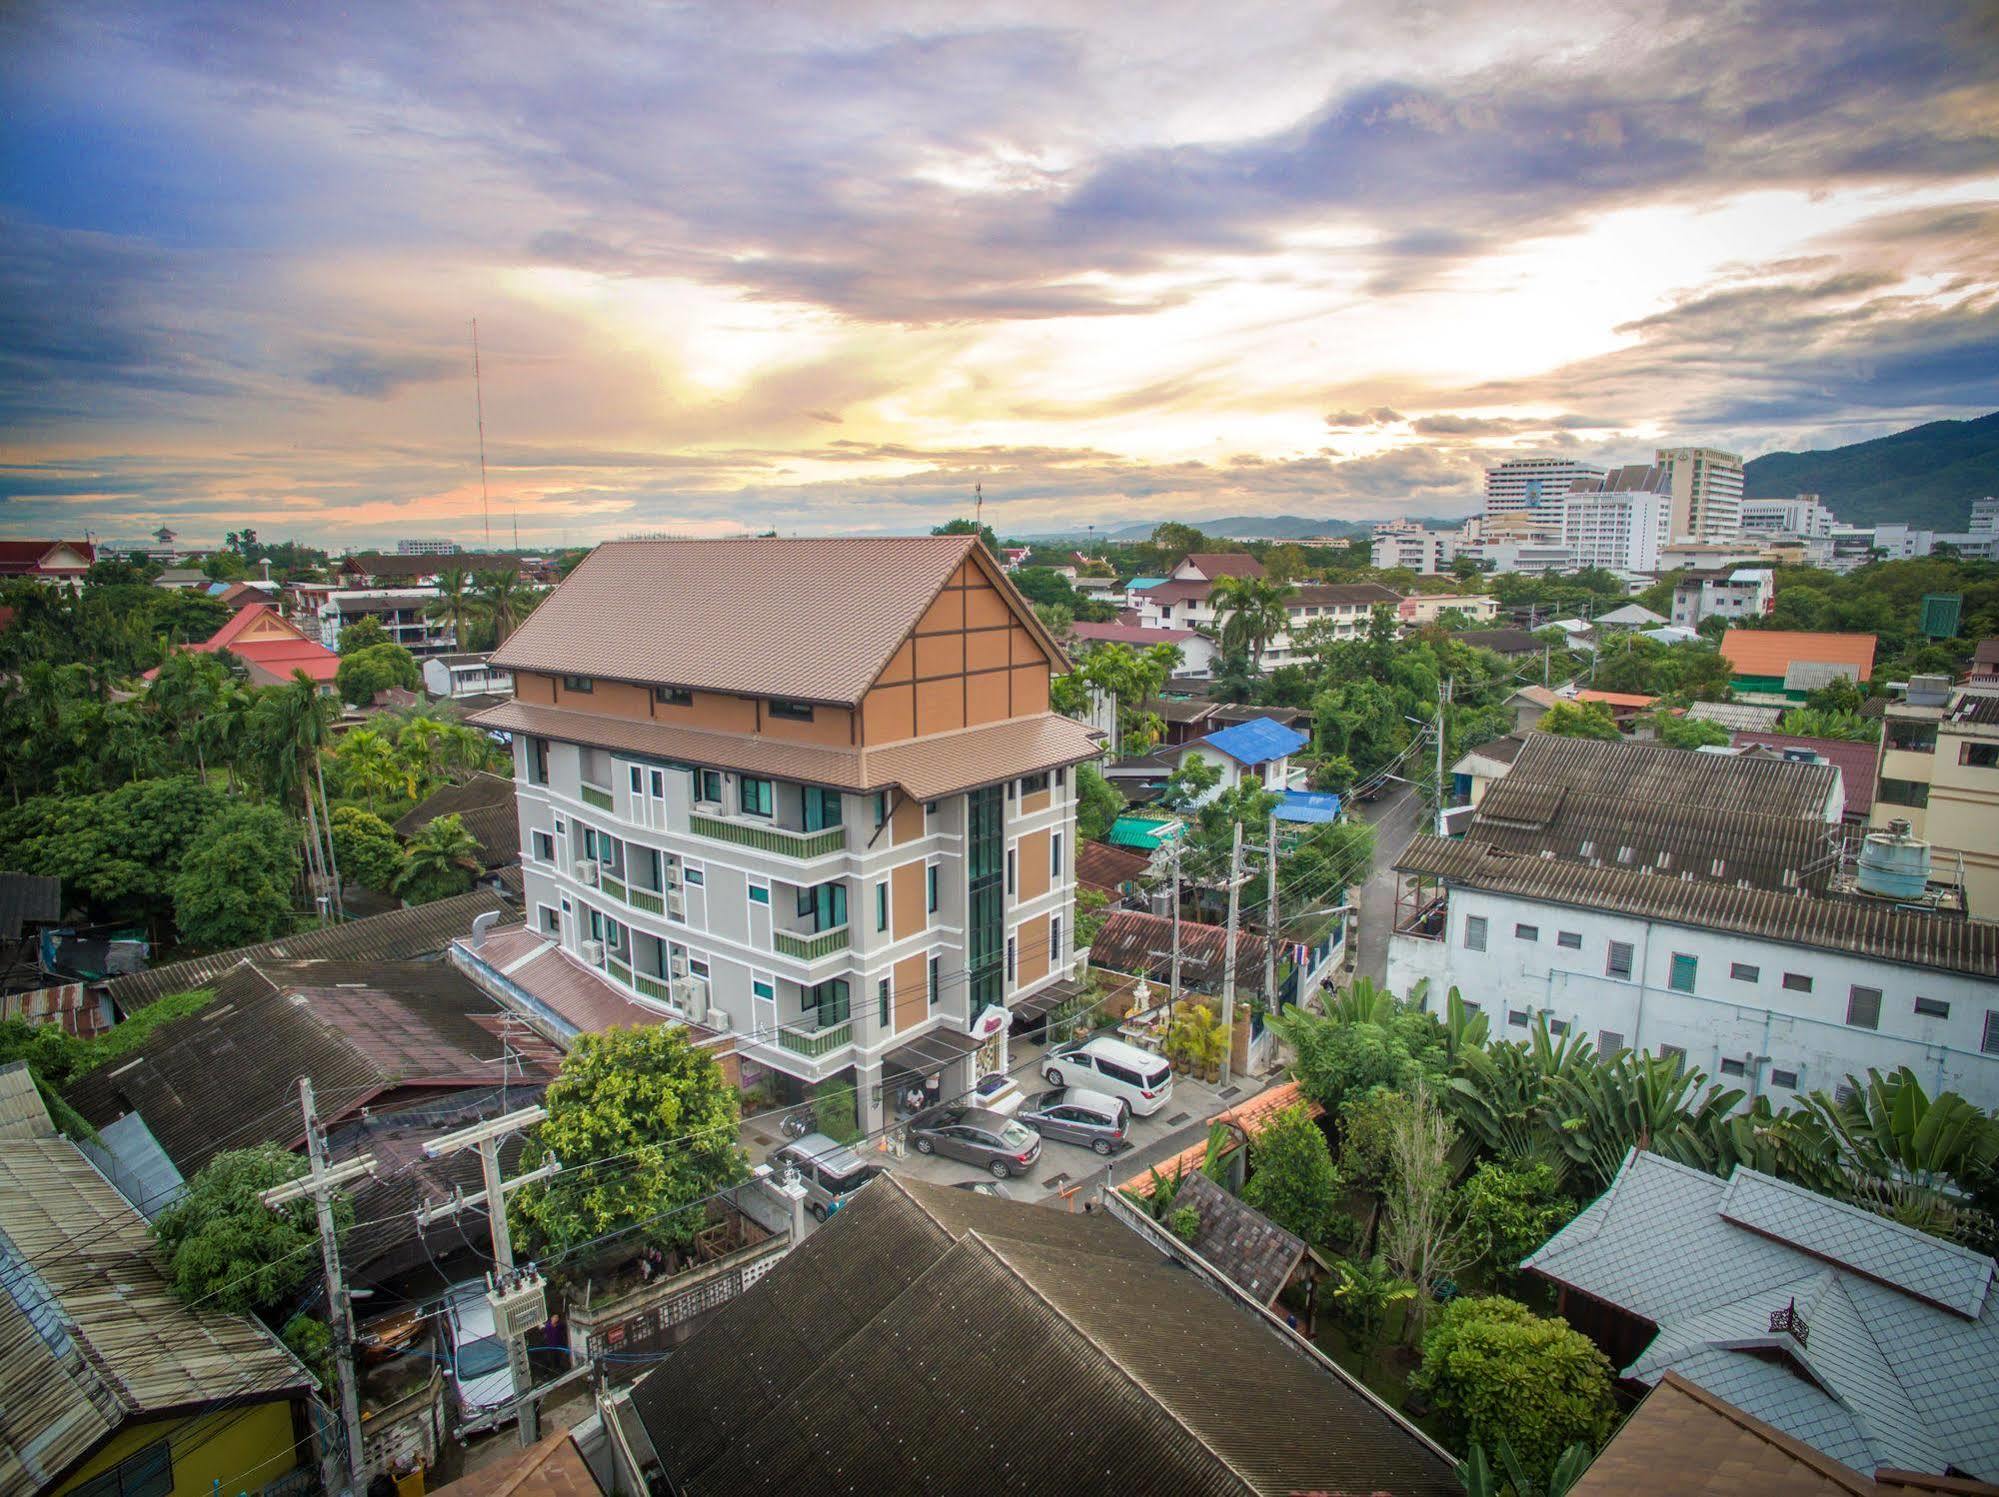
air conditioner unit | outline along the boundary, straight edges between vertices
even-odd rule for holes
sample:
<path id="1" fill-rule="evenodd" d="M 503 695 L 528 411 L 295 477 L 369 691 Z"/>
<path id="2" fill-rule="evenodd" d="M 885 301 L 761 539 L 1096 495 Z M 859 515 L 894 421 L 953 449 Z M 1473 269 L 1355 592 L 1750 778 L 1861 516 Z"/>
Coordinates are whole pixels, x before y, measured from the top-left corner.
<path id="1" fill-rule="evenodd" d="M 670 958 L 670 976 L 674 978 L 685 978 L 688 972 L 687 959 L 683 954 L 672 954 Z"/>
<path id="2" fill-rule="evenodd" d="M 684 920 L 686 916 L 686 903 L 685 896 L 676 889 L 668 893 L 666 901 L 668 911 L 671 916 Z"/>
<path id="3" fill-rule="evenodd" d="M 579 881 L 587 886 L 595 887 L 599 884 L 600 866 L 599 861 L 586 859 L 575 863 L 575 875 Z"/>
<path id="4" fill-rule="evenodd" d="M 669 891 L 678 891 L 682 885 L 681 873 L 677 865 L 667 864 L 664 869 L 663 881 L 665 889 Z"/>
<path id="5" fill-rule="evenodd" d="M 581 943 L 579 953 L 584 962 L 594 966 L 602 965 L 605 955 L 605 947 L 602 941 L 592 940 Z"/>
<path id="6" fill-rule="evenodd" d="M 706 1010 L 705 1021 L 706 1027 L 719 1032 L 727 1032 L 730 1028 L 731 1023 L 730 1018 L 726 1011 L 711 1008 Z"/>

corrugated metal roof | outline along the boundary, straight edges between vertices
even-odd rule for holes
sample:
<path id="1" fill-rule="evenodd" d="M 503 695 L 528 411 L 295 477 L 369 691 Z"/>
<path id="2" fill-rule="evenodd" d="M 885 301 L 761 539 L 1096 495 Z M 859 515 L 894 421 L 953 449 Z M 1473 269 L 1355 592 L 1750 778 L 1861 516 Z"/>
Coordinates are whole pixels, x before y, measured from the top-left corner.
<path id="1" fill-rule="evenodd" d="M 1310 741 L 1307 735 L 1267 718 L 1257 718 L 1221 729 L 1197 741 L 1228 755 L 1241 764 L 1252 766 L 1283 758 L 1301 749 Z"/>
<path id="2" fill-rule="evenodd" d="M 1656 744 L 1598 741 L 1541 733 L 1529 734 L 1509 773 L 1489 789 L 1473 815 L 1470 837 L 1509 852 L 1552 856 L 1564 861 L 1663 873 L 1778 890 L 1826 887 L 1837 865 L 1830 846 L 1840 808 L 1833 798 L 1839 775 L 1831 765 L 1693 754 Z"/>
<path id="3" fill-rule="evenodd" d="M 1634 1150 L 1607 1191 L 1523 1265 L 1654 1324 L 1659 1332 L 1627 1374 L 1651 1383 L 1670 1369 L 1820 1451 L 1864 1471 L 1885 1465 L 1936 1472 L 1949 1465 L 1987 1479 L 1999 1471 L 1999 1319 L 1988 1291 L 1974 1317 L 1944 1308 L 1887 1280 L 1954 1292 L 1952 1275 L 1937 1276 L 1934 1264 L 1966 1250 L 1936 1243 L 1855 1207 L 1738 1167 L 1729 1181 Z M 1807 1328 L 1803 1339 L 1772 1326 L 1771 1315 L 1794 1307 Z M 1754 1227 L 1731 1217 L 1746 1200 L 1758 1221 Z M 1825 1256 L 1825 1250 L 1865 1263 L 1861 1269 Z M 1995 1272 L 1990 1258 L 1978 1258 L 1985 1281 Z"/>
<path id="4" fill-rule="evenodd" d="M 1731 730 L 1774 732 L 1785 710 L 1779 707 L 1731 702 L 1695 702 L 1687 710 L 1690 719 L 1713 722 Z"/>
<path id="5" fill-rule="evenodd" d="M 1841 950 L 1876 959 L 1999 979 L 1999 925 L 1907 910 L 1865 898 L 1790 894 L 1508 853 L 1468 837 L 1463 841 L 1416 836 L 1396 861 L 1397 870 L 1441 878 L 1452 884 L 1556 904 L 1648 918 L 1698 929 L 1728 930 L 1798 946 Z"/>
<path id="6" fill-rule="evenodd" d="M 973 557 L 1061 670 L 1063 655 L 998 567 L 990 564 L 974 536 L 848 537 L 611 542 L 593 551 L 491 656 L 493 666 L 849 705 L 857 703 L 963 560 Z"/>
<path id="7" fill-rule="evenodd" d="M 676 1489 L 691 1494 L 814 1490 L 1079 1492 L 1112 1486 L 1133 1492 L 1222 1493 L 1339 1490 L 1448 1495 L 1459 1491 L 1449 1462 L 1400 1421 L 1251 1310 L 1158 1254 L 1105 1214 L 1077 1215 L 917 1184 L 890 1174 L 862 1193 L 746 1294 L 724 1306 L 673 1358 L 638 1384 L 632 1399 Z"/>
<path id="8" fill-rule="evenodd" d="M 67 1139 L 16 1137 L 0 1153 L 0 1262 L 5 1264 L 8 1292 L 0 1294 L 0 1491 L 46 1490 L 110 1434 L 132 1419 L 192 1409 L 214 1400 L 249 1403 L 289 1397 L 313 1385 L 303 1368 L 255 1321 L 180 1303 L 164 1276 L 145 1221 Z"/>
<path id="9" fill-rule="evenodd" d="M 48 1136 L 53 1132 L 47 1110 L 26 1060 L 14 1060 L 0 1067 L 0 1139 Z"/>
<path id="10" fill-rule="evenodd" d="M 1771 732 L 1738 730 L 1731 733 L 1731 746 L 1737 748 L 1769 747 L 1781 753 L 1785 749 L 1807 750 L 1830 762 L 1841 771 L 1846 820 L 1865 821 L 1874 803 L 1877 772 L 1877 744 L 1870 741 L 1826 739 Z"/>
<path id="11" fill-rule="evenodd" d="M 479 772 L 460 784 L 443 786 L 393 823 L 395 832 L 407 839 L 442 815 L 458 814 L 466 831 L 476 839 L 480 863 L 488 869 L 520 862 L 521 852 L 514 783 L 510 778 Z"/>
<path id="12" fill-rule="evenodd" d="M 479 914 L 508 912 L 511 906 L 492 890 L 478 889 L 464 895 L 305 931 L 253 946 L 222 951 L 107 980 L 100 988 L 122 1011 L 130 1012 L 166 996 L 196 989 L 247 960 L 401 960 L 440 952 L 454 937 L 468 932 Z"/>
<path id="13" fill-rule="evenodd" d="M 1174 923 L 1169 917 L 1119 909 L 1108 914 L 1091 945 L 1091 966 L 1165 981 L 1170 974 Z M 1226 928 L 1182 919 L 1179 927 L 1183 987 L 1218 992 L 1223 978 Z M 1236 936 L 1236 980 L 1239 993 L 1262 993 L 1265 938 L 1241 930 Z M 1280 971 L 1289 959 L 1280 956 Z"/>
<path id="14" fill-rule="evenodd" d="M 1144 877 L 1151 862 L 1145 855 L 1103 843 L 1084 840 L 1076 848 L 1076 874 L 1078 882 L 1093 888 L 1116 893 L 1124 883 Z"/>

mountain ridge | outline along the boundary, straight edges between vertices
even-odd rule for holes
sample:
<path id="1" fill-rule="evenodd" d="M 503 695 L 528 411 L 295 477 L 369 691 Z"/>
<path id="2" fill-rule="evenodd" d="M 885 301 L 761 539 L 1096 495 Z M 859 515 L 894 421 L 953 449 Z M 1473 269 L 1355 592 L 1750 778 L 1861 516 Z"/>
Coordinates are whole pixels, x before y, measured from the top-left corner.
<path id="1" fill-rule="evenodd" d="M 1999 411 L 1978 418 L 1929 422 L 1883 437 L 1841 447 L 1802 452 L 1774 452 L 1752 459 L 1745 467 L 1745 498 L 1787 498 L 1802 493 L 1816 493 L 1841 522 L 1858 526 L 1900 521 L 1915 527 L 1958 532 L 1966 528 L 1971 502 L 1984 495 L 1999 494 Z"/>

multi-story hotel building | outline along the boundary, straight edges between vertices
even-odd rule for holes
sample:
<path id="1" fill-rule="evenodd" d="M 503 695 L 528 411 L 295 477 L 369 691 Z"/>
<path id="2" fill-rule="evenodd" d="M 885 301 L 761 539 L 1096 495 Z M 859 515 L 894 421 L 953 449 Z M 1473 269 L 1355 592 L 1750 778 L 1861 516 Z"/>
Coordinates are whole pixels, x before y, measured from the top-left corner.
<path id="1" fill-rule="evenodd" d="M 1657 449 L 1653 464 L 1664 473 L 1665 486 L 1672 496 L 1671 539 L 1726 542 L 1739 538 L 1743 530 L 1742 511 L 1744 480 L 1743 461 L 1739 454 L 1704 448 Z"/>
<path id="2" fill-rule="evenodd" d="M 1652 573 L 1659 569 L 1661 548 L 1667 543 L 1672 500 L 1665 486 L 1665 476 L 1658 468 L 1636 465 L 1617 469 L 1602 479 L 1578 483 L 1561 503 L 1562 541 L 1580 567 L 1594 567 L 1624 574 Z"/>
<path id="3" fill-rule="evenodd" d="M 1509 459 L 1486 471 L 1485 480 L 1484 515 L 1488 517 L 1552 507 L 1554 527 L 1560 528 L 1561 520 L 1560 507 L 1574 483 L 1599 481 L 1605 477 L 1605 469 L 1566 458 L 1537 457 Z"/>
<path id="4" fill-rule="evenodd" d="M 1073 991 L 1075 765 L 1098 752 L 1087 728 L 1050 711 L 1050 676 L 1068 663 L 999 567 L 972 537 L 622 541 L 599 546 L 493 655 L 492 664 L 513 671 L 516 698 L 471 720 L 513 735 L 528 921 L 661 1013 L 730 1035 L 747 1084 L 768 1072 L 789 1096 L 851 1072 L 867 1127 L 912 1078 L 938 1077 L 947 1096 L 1007 1068 L 1009 1020 Z"/>

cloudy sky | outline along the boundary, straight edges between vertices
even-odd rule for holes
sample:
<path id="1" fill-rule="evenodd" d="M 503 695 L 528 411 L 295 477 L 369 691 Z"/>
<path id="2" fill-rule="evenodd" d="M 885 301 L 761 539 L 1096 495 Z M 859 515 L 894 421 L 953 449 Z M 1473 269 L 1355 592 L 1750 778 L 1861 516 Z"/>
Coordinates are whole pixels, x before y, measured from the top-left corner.
<path id="1" fill-rule="evenodd" d="M 837 4 L 104 4 L 27 2 L 0 11 L 0 532 L 134 536 L 164 520 L 199 539 L 245 523 L 338 546 L 420 535 L 483 537 L 470 336 L 478 319 L 494 542 L 577 543 L 637 531 L 917 529 L 966 512 L 977 481 L 1001 530 L 1250 513 L 1366 518 L 1467 511 L 1495 454 L 1552 451 L 1631 461 L 1665 438 L 1760 451 L 1836 444 L 1999 405 L 1999 15 L 1989 4 L 1487 4 Z"/>

